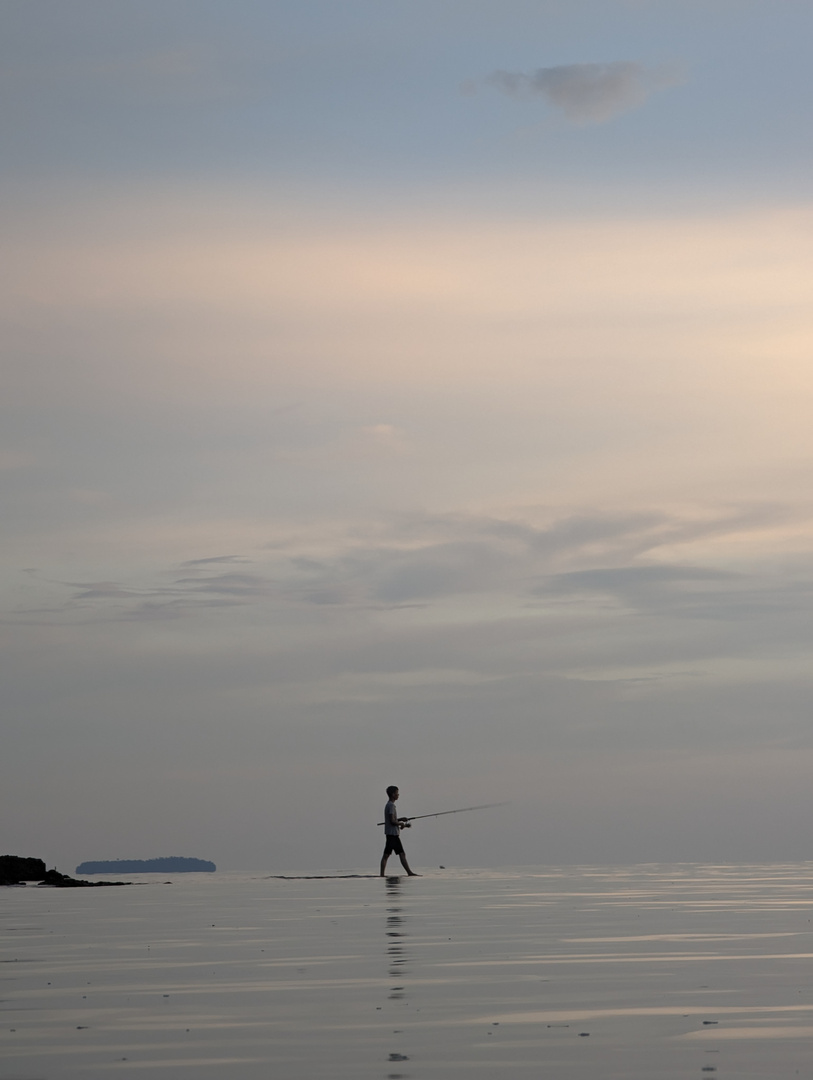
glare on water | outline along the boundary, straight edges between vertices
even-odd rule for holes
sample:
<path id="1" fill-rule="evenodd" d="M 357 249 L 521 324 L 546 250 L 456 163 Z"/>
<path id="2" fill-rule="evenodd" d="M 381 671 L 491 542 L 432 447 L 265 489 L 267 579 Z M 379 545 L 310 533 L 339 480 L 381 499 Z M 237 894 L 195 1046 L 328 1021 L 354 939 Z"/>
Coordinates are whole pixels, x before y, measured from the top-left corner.
<path id="1" fill-rule="evenodd" d="M 588 1078 L 681 1077 L 701 1074 L 774 1078 L 809 1072 L 809 1042 L 813 1026 L 813 864 L 711 867 L 682 864 L 617 868 L 524 868 L 495 871 L 438 871 L 419 878 L 337 877 L 270 877 L 264 874 L 178 875 L 169 884 L 147 875 L 131 888 L 103 890 L 4 889 L 1 893 L 3 934 L 0 1080 L 53 1080 L 144 1071 L 174 1080 L 226 1075 L 240 1080 L 275 1077 L 285 1080 L 429 1080 L 436 1077 Z"/>

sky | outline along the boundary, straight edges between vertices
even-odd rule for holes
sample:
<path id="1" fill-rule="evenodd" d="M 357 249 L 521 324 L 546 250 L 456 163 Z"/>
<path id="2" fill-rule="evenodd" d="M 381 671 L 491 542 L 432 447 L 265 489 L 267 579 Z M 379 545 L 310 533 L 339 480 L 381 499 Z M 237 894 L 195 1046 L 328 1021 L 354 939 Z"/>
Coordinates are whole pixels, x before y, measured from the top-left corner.
<path id="1" fill-rule="evenodd" d="M 407 816 L 500 801 L 508 806 L 416 824 L 405 840 L 413 867 L 678 861 L 773 861 L 810 859 L 813 664 L 812 177 L 813 7 L 804 0 L 431 0 L 9 0 L 0 7 L 0 319 L 2 323 L 0 615 L 2 849 L 72 871 L 80 860 L 184 855 L 214 860 L 221 870 L 376 869 L 386 785 L 399 784 Z"/>

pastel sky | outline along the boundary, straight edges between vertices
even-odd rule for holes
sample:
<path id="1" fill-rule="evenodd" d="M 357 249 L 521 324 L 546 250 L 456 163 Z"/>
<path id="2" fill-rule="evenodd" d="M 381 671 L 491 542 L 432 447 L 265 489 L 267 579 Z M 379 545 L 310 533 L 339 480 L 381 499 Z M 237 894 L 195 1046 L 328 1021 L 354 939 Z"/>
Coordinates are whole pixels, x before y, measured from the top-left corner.
<path id="1" fill-rule="evenodd" d="M 813 144 L 811 136 L 813 6 L 802 0 L 488 0 L 30 0 L 0 12 L 0 311 L 2 342 L 1 543 L 2 851 L 41 857 L 67 871 L 84 859 L 191 854 L 230 869 L 375 868 L 386 784 L 399 783 L 407 815 L 509 799 L 508 807 L 416 825 L 407 849 L 418 866 L 810 858 L 810 776 L 813 769 L 813 372 Z"/>

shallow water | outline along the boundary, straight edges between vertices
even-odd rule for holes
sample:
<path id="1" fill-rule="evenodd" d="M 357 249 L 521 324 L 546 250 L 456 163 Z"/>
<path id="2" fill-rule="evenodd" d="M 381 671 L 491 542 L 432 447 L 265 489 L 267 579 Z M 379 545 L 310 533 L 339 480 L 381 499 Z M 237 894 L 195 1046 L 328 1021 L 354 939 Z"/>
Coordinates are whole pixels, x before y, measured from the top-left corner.
<path id="1" fill-rule="evenodd" d="M 174 1080 L 227 1076 L 236 1080 L 428 1080 L 464 1077 L 606 1079 L 707 1076 L 780 1078 L 811 1074 L 813 1018 L 813 863 L 752 866 L 651 865 L 623 868 L 526 868 L 496 871 L 436 871 L 419 878 L 272 878 L 260 873 L 132 878 L 146 884 L 120 889 L 62 890 L 32 888 L 0 890 L 3 949 L 0 967 L 0 1080 L 54 1080 L 144 1072 Z"/>

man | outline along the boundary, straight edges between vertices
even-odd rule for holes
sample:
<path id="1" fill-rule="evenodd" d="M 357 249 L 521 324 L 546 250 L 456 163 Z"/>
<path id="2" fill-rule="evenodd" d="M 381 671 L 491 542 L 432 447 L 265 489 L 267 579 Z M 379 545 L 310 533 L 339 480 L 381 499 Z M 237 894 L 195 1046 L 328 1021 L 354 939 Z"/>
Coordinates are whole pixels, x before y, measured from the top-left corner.
<path id="1" fill-rule="evenodd" d="M 408 864 L 400 838 L 400 829 L 410 826 L 406 818 L 398 818 L 396 804 L 400 793 L 397 786 L 389 786 L 387 789 L 388 801 L 385 808 L 384 817 L 384 824 L 386 844 L 380 866 L 380 876 L 385 876 L 385 870 L 388 859 L 392 852 L 397 853 L 404 869 L 409 876 L 419 876 L 412 871 Z"/>

